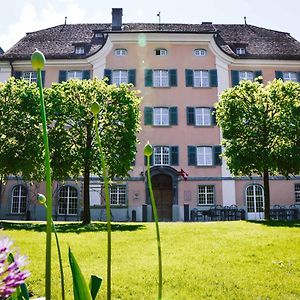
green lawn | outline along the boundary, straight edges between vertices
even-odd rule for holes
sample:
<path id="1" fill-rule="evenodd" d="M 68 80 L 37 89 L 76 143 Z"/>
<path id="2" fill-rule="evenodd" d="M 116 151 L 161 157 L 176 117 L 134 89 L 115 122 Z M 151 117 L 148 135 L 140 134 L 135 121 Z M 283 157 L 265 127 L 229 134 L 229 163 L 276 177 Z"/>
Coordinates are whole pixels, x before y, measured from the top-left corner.
<path id="1" fill-rule="evenodd" d="M 300 223 L 260 223 L 237 221 L 235 222 L 176 223 L 160 223 L 161 232 L 163 263 L 163 300 L 208 299 L 300 299 Z M 154 223 L 125 223 L 114 224 L 112 236 L 113 245 L 112 256 L 112 287 L 113 299 L 136 300 L 147 300 L 156 299 L 157 291 L 157 253 Z M 95 223 L 83 229 L 79 224 L 58 224 L 59 237 L 64 259 L 64 272 L 66 273 L 67 299 L 72 299 L 72 288 L 67 256 L 68 245 L 71 247 L 86 277 L 92 273 L 101 275 L 104 280 L 99 299 L 105 299 L 106 253 L 106 239 L 105 224 Z M 42 224 L 9 223 L 0 222 L 5 229 L 0 234 L 11 237 L 21 252 L 28 255 L 30 262 L 28 268 L 32 274 L 27 282 L 34 296 L 42 296 L 44 292 L 44 261 L 45 235 Z M 53 239 L 53 299 L 60 299 L 60 282 L 56 250 Z"/>

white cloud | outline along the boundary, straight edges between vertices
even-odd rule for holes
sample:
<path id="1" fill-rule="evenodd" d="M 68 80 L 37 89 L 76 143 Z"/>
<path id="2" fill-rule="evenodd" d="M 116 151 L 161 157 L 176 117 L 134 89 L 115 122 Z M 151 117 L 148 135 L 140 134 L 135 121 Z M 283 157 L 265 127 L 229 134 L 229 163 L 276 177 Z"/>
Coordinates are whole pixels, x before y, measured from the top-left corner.
<path id="1" fill-rule="evenodd" d="M 8 27 L 8 32 L 0 34 L 0 46 L 5 50 L 9 49 L 23 37 L 25 36 L 26 32 L 30 32 L 35 31 L 64 23 L 65 17 L 66 15 L 68 18 L 67 23 L 80 23 L 86 21 L 86 11 L 76 4 L 74 0 L 62 0 L 60 5 L 54 5 L 50 2 L 44 2 L 41 7 L 33 4 L 32 1 L 27 1 L 25 2 L 18 20 L 13 24 Z"/>

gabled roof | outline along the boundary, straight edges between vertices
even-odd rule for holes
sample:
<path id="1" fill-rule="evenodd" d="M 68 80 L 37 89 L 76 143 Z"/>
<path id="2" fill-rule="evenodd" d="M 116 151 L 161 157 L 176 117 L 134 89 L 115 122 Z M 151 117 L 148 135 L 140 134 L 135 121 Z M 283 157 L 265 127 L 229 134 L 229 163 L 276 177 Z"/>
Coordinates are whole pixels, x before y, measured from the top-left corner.
<path id="1" fill-rule="evenodd" d="M 91 56 L 100 50 L 105 43 L 107 35 L 117 32 L 146 32 L 175 33 L 182 34 L 186 33 L 213 34 L 217 45 L 227 54 L 232 57 L 244 59 L 277 59 L 300 60 L 300 43 L 288 33 L 271 30 L 251 25 L 229 24 L 213 24 L 208 22 L 200 24 L 187 24 L 127 23 L 123 24 L 121 31 L 112 31 L 111 24 L 69 24 L 61 25 L 29 33 L 10 49 L 0 56 L 1 60 L 13 59 L 11 60 L 29 59 L 33 51 L 37 48 L 45 54 L 46 58 L 50 59 L 75 58 L 85 58 Z M 75 46 L 85 46 L 85 54 L 75 54 Z M 246 54 L 238 55 L 235 52 L 237 47 L 242 47 L 246 49 Z M 95 38 L 95 32 L 101 33 L 101 37 Z"/>

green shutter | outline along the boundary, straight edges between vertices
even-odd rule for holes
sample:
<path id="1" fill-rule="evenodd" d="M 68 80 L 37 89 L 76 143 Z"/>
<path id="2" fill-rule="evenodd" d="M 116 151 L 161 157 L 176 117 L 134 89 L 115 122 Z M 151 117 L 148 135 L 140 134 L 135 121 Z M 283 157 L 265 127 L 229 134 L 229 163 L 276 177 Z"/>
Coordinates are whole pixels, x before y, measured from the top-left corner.
<path id="1" fill-rule="evenodd" d="M 211 69 L 213 70 L 209 70 L 209 77 L 210 83 L 210 87 L 217 87 L 218 85 L 217 70 L 215 69 Z"/>
<path id="2" fill-rule="evenodd" d="M 297 72 L 297 81 L 300 82 L 300 72 Z"/>
<path id="3" fill-rule="evenodd" d="M 186 107 L 186 111 L 187 125 L 195 125 L 195 108 L 193 107 Z"/>
<path id="4" fill-rule="evenodd" d="M 235 86 L 239 84 L 239 71 L 233 70 L 231 72 L 232 86 Z"/>
<path id="5" fill-rule="evenodd" d="M 105 77 L 108 78 L 108 82 L 106 83 L 111 84 L 112 82 L 112 70 L 108 69 L 104 69 L 104 79 Z"/>
<path id="6" fill-rule="evenodd" d="M 216 124 L 217 126 L 216 117 L 216 110 L 213 106 L 211 109 L 211 125 L 215 126 Z"/>
<path id="7" fill-rule="evenodd" d="M 153 164 L 153 155 L 151 155 L 150 158 L 150 166 L 154 165 Z M 144 156 L 144 165 L 147 166 L 147 156 Z"/>
<path id="8" fill-rule="evenodd" d="M 145 87 L 152 87 L 153 85 L 153 70 L 151 69 L 146 69 L 145 72 Z"/>
<path id="9" fill-rule="evenodd" d="M 196 147 L 194 146 L 188 146 L 188 165 L 197 165 L 196 151 Z"/>
<path id="10" fill-rule="evenodd" d="M 14 77 L 17 79 L 21 79 L 22 77 L 22 71 L 15 71 L 14 73 Z"/>
<path id="11" fill-rule="evenodd" d="M 255 79 L 261 76 L 262 76 L 262 71 L 260 70 L 256 70 L 258 71 L 254 71 L 254 77 Z M 261 79 L 257 81 L 260 83 L 263 83 L 263 80 Z"/>
<path id="12" fill-rule="evenodd" d="M 180 165 L 179 164 L 179 147 L 177 146 L 171 146 L 170 149 L 170 164 L 176 166 Z"/>
<path id="13" fill-rule="evenodd" d="M 177 70 L 175 69 L 170 69 L 169 72 L 169 86 L 173 87 L 176 86 L 177 86 Z"/>
<path id="14" fill-rule="evenodd" d="M 213 149 L 213 153 L 214 165 L 222 165 L 222 158 L 220 156 L 222 152 L 222 149 L 220 145 L 216 145 L 218 146 L 214 146 Z"/>
<path id="15" fill-rule="evenodd" d="M 83 80 L 87 80 L 90 79 L 91 74 L 90 76 L 91 73 L 90 70 L 83 70 L 83 71 L 82 75 L 83 74 L 82 78 Z"/>
<path id="16" fill-rule="evenodd" d="M 193 87 L 194 85 L 193 70 L 189 69 L 186 69 L 185 72 L 186 87 Z"/>
<path id="17" fill-rule="evenodd" d="M 169 110 L 169 124 L 172 125 L 178 125 L 178 111 L 177 107 L 170 107 Z"/>
<path id="18" fill-rule="evenodd" d="M 153 125 L 153 108 L 151 107 L 144 107 L 144 125 Z"/>
<path id="19" fill-rule="evenodd" d="M 45 82 L 45 71 L 44 70 L 42 71 L 41 72 L 42 85 L 44 88 Z"/>
<path id="20" fill-rule="evenodd" d="M 282 79 L 283 81 L 283 72 L 281 71 L 275 71 L 275 78 L 278 79 Z"/>
<path id="21" fill-rule="evenodd" d="M 67 71 L 63 70 L 60 70 L 59 73 L 59 81 L 58 79 L 59 83 L 60 83 L 64 81 L 67 81 Z"/>
<path id="22" fill-rule="evenodd" d="M 128 83 L 130 83 L 134 85 L 135 87 L 136 83 L 136 71 L 135 69 L 131 69 L 129 70 L 128 71 Z"/>

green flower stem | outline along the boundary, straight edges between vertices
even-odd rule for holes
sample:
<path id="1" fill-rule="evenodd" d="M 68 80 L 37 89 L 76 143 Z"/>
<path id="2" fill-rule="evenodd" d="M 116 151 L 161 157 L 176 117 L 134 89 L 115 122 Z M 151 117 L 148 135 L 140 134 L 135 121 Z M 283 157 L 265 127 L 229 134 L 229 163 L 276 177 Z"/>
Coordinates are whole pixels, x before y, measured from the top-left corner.
<path id="1" fill-rule="evenodd" d="M 110 204 L 110 200 L 109 189 L 107 171 L 106 165 L 105 156 L 102 149 L 101 141 L 98 128 L 98 118 L 96 114 L 95 117 L 95 126 L 96 136 L 100 154 L 104 183 L 105 193 L 106 205 L 107 227 L 107 244 L 108 242 L 107 249 L 107 300 L 111 300 L 111 225 Z"/>
<path id="2" fill-rule="evenodd" d="M 162 300 L 162 260 L 161 249 L 160 234 L 159 230 L 158 217 L 157 210 L 154 198 L 151 180 L 150 171 L 150 157 L 151 156 L 147 155 L 147 178 L 149 190 L 151 201 L 153 212 L 154 219 L 156 227 L 157 244 L 158 252 L 158 261 L 159 271 L 158 269 L 159 275 L 158 273 L 159 277 L 158 296 L 158 300 Z"/>
<path id="3" fill-rule="evenodd" d="M 46 183 L 46 197 L 47 201 L 46 203 L 47 207 L 46 214 L 47 218 L 46 233 L 46 265 L 45 288 L 45 292 L 46 300 L 51 300 L 51 245 L 52 223 L 52 188 L 51 177 L 50 158 L 48 138 L 47 131 L 47 127 L 46 114 L 44 102 L 42 83 L 41 73 L 41 69 L 37 69 L 37 81 L 39 90 L 40 98 L 40 109 L 42 121 L 43 135 L 45 154 L 44 161 L 45 159 Z"/>
<path id="4" fill-rule="evenodd" d="M 52 225 L 55 236 L 57 248 L 59 261 L 60 268 L 61 282 L 61 286 L 62 300 L 65 300 L 65 293 L 64 276 L 63 270 L 62 259 L 61 252 L 59 242 L 55 225 L 52 218 Z"/>

